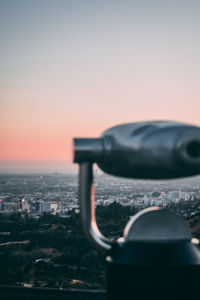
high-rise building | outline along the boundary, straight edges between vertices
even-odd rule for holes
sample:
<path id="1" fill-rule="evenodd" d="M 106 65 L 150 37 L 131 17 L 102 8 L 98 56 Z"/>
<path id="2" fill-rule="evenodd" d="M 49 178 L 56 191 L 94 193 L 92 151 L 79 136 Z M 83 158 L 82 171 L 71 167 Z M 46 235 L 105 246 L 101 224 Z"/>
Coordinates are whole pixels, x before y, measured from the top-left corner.
<path id="1" fill-rule="evenodd" d="M 41 201 L 39 203 L 39 213 L 48 212 L 52 211 L 51 210 L 51 202 L 47 202 Z"/>
<path id="2" fill-rule="evenodd" d="M 21 204 L 21 208 L 22 212 L 25 212 L 30 213 L 30 206 L 26 200 L 24 199 L 22 199 Z"/>

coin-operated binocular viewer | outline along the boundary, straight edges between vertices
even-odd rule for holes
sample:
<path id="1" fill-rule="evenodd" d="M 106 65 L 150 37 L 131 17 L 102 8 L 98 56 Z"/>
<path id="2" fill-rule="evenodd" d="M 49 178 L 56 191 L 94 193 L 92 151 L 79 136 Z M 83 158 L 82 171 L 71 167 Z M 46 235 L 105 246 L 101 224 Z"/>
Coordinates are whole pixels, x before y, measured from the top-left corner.
<path id="1" fill-rule="evenodd" d="M 124 236 L 115 241 L 110 240 L 101 234 L 96 223 L 94 197 L 92 164 L 96 163 L 105 173 L 123 177 L 143 179 L 167 179 L 178 178 L 200 174 L 200 128 L 181 123 L 159 121 L 157 122 L 145 122 L 124 124 L 108 129 L 98 138 L 74 138 L 74 161 L 80 165 L 79 176 L 79 187 L 80 209 L 83 229 L 88 240 L 94 245 L 106 251 L 107 279 L 107 299 L 133 299 L 137 300 L 150 299 L 168 300 L 200 299 L 200 258 L 199 241 L 192 238 L 190 230 L 184 220 L 165 209 L 157 207 L 145 209 L 135 215 L 129 222 L 124 231 Z"/>

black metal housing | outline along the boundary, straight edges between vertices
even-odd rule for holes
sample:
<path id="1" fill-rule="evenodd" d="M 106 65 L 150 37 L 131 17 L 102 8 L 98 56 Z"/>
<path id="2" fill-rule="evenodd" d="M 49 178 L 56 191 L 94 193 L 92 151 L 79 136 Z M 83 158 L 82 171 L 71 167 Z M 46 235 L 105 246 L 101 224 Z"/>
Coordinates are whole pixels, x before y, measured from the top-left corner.
<path id="1" fill-rule="evenodd" d="M 200 174 L 200 129 L 199 127 L 181 123 L 165 121 L 148 122 L 130 123 L 113 127 L 105 131 L 100 138 L 90 139 L 74 139 L 74 162 L 97 162 L 99 167 L 105 172 L 114 175 L 124 177 L 146 179 L 163 179 L 176 178 Z"/>

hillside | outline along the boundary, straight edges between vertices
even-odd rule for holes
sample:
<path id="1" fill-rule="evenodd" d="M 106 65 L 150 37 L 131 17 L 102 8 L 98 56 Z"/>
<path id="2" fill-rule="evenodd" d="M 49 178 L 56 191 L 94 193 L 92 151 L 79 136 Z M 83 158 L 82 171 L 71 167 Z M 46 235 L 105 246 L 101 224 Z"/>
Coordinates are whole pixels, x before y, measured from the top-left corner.
<path id="1" fill-rule="evenodd" d="M 90 246 L 83 235 L 80 223 L 80 216 L 73 209 L 69 214 L 67 218 L 61 218 L 55 215 L 45 214 L 38 219 L 31 218 L 27 215 L 23 216 L 19 214 L 10 216 L 0 215 L 0 284 L 7 284 L 31 287 L 77 288 L 90 289 L 105 289 L 105 258 L 103 253 Z M 129 216 L 134 215 L 136 211 L 134 207 L 125 207 L 115 202 L 107 206 L 97 206 L 97 219 L 100 229 L 106 236 L 110 236 L 116 238 L 122 235 L 123 229 L 129 219 Z M 194 237 L 200 238 L 200 213 L 187 220 Z"/>
<path id="2" fill-rule="evenodd" d="M 200 214 L 198 214 L 194 216 L 189 218 L 188 220 L 187 218 L 187 223 L 188 223 L 191 229 L 191 231 L 194 237 L 198 238 L 199 240 L 200 238 Z"/>

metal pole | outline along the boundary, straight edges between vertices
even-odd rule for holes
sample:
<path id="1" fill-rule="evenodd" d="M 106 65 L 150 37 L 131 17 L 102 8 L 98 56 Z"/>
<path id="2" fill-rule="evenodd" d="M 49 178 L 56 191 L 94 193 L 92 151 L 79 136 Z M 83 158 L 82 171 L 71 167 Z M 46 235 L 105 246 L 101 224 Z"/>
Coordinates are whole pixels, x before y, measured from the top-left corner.
<path id="1" fill-rule="evenodd" d="M 80 211 L 81 219 L 83 230 L 89 242 L 93 244 L 96 247 L 100 248 L 104 250 L 110 250 L 111 248 L 112 242 L 108 239 L 102 235 L 98 228 L 96 221 L 95 212 L 95 203 L 93 179 L 92 164 L 87 162 L 82 162 L 84 163 L 80 163 L 79 176 L 79 191 Z"/>

